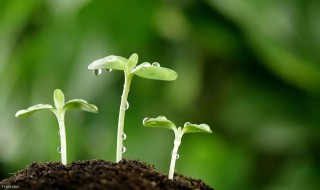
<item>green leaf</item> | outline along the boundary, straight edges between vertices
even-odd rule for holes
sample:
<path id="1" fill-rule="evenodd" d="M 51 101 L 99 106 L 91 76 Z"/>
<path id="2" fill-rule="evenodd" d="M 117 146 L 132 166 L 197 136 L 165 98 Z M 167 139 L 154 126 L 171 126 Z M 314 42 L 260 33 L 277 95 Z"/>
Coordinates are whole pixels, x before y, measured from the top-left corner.
<path id="1" fill-rule="evenodd" d="M 65 98 L 63 93 L 60 89 L 56 89 L 54 92 L 54 103 L 56 108 L 59 109 L 63 107 L 65 103 Z"/>
<path id="2" fill-rule="evenodd" d="M 90 112 L 96 113 L 98 112 L 98 108 L 94 105 L 93 104 L 89 104 L 87 101 L 80 99 L 74 99 L 69 101 L 64 105 L 63 109 L 68 110 L 80 110 Z"/>
<path id="3" fill-rule="evenodd" d="M 207 124 L 192 124 L 189 122 L 188 122 L 184 124 L 184 128 L 183 129 L 184 133 L 193 133 L 197 132 L 212 133 L 211 129 L 210 128 Z"/>
<path id="4" fill-rule="evenodd" d="M 19 110 L 15 115 L 15 117 L 24 117 L 38 111 L 43 110 L 49 110 L 54 112 L 55 110 L 52 105 L 46 104 L 37 104 L 39 105 L 32 106 L 24 110 Z"/>
<path id="5" fill-rule="evenodd" d="M 136 66 L 138 62 L 138 54 L 135 53 L 131 55 L 128 61 L 128 64 L 130 68 L 132 68 Z"/>
<path id="6" fill-rule="evenodd" d="M 160 116 L 156 118 L 145 118 L 143 121 L 143 125 L 147 127 L 157 127 L 169 129 L 175 130 L 176 128 L 175 124 L 169 120 L 165 117 L 164 116 Z"/>
<path id="7" fill-rule="evenodd" d="M 128 61 L 127 59 L 120 56 L 117 56 L 111 55 L 94 61 L 88 66 L 88 69 L 92 70 L 101 69 L 108 69 L 121 70 L 125 70 L 126 66 L 126 64 Z"/>
<path id="8" fill-rule="evenodd" d="M 149 63 L 145 62 L 137 66 L 132 72 L 133 73 L 139 76 L 144 78 L 158 80 L 171 81 L 176 79 L 178 75 L 176 72 L 170 69 L 162 67 L 157 63 L 153 63 L 152 65 Z"/>

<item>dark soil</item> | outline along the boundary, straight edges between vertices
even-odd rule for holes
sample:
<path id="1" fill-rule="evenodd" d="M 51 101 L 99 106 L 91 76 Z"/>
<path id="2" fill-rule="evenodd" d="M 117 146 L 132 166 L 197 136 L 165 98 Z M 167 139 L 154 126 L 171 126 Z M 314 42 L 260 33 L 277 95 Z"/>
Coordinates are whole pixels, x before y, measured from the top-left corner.
<path id="1" fill-rule="evenodd" d="M 176 189 L 190 190 L 193 189 L 210 190 L 214 189 L 205 184 L 201 180 L 197 180 L 177 174 L 175 175 L 174 180 L 169 180 L 167 176 L 155 170 L 154 166 L 148 165 L 135 160 L 122 160 L 119 164 L 100 160 L 92 160 L 88 161 L 84 161 L 74 162 L 66 166 L 65 166 L 60 163 L 34 163 L 28 166 L 26 169 L 19 171 L 9 178 L 0 182 L 0 188 L 3 189 L 55 189 L 53 190 L 61 189 L 65 190 L 70 189 L 75 189 L 79 190 L 92 189 L 141 190 L 156 190 L 163 189 L 167 190 Z"/>

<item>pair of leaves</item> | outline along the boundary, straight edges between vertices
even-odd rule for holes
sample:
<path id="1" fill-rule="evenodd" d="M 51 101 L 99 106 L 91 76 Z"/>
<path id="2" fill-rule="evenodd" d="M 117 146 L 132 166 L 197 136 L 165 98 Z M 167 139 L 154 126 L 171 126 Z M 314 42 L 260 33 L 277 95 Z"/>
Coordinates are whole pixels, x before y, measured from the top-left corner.
<path id="1" fill-rule="evenodd" d="M 169 120 L 165 117 L 164 116 L 160 116 L 156 118 L 145 118 L 143 121 L 143 125 L 147 127 L 158 127 L 163 128 L 170 129 L 176 132 L 177 131 L 177 127 L 176 126 L 173 122 Z M 181 132 L 183 133 L 181 134 L 188 133 L 202 132 L 207 133 L 212 133 L 211 129 L 210 128 L 207 124 L 193 124 L 189 122 L 188 122 L 186 123 L 185 123 L 183 128 Z"/>
<path id="2" fill-rule="evenodd" d="M 94 105 L 90 104 L 86 101 L 81 99 L 74 99 L 65 103 L 65 100 L 63 92 L 59 89 L 54 90 L 54 101 L 55 107 L 49 104 L 39 104 L 28 108 L 23 110 L 19 110 L 15 115 L 17 117 L 23 117 L 31 114 L 38 111 L 43 110 L 49 110 L 55 113 L 55 115 L 59 109 L 60 112 L 64 112 L 67 110 L 79 110 L 96 113 L 98 112 L 98 108 Z"/>
<path id="3" fill-rule="evenodd" d="M 161 67 L 159 63 L 155 63 L 151 64 L 147 62 L 145 62 L 137 66 L 136 67 L 138 60 L 138 55 L 134 53 L 134 54 L 131 55 L 129 59 L 123 58 L 125 57 L 111 55 L 104 58 L 102 58 L 92 62 L 88 67 L 88 69 L 95 70 L 99 69 L 103 69 L 122 70 L 129 75 L 135 75 L 139 76 L 143 78 L 158 80 L 170 81 L 176 79 L 178 75 L 175 71 L 172 70 L 167 68 Z"/>

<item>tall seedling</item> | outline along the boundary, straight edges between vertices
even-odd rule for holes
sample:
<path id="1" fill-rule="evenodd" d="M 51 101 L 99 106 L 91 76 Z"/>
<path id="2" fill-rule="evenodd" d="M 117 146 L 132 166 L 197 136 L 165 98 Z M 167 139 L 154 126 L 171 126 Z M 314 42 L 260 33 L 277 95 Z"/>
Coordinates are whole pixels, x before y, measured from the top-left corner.
<path id="1" fill-rule="evenodd" d="M 175 80 L 178 76 L 176 72 L 172 70 L 167 68 L 161 67 L 159 63 L 155 62 L 151 64 L 147 62 L 137 65 L 138 61 L 138 55 L 134 53 L 130 57 L 129 59 L 123 58 L 125 57 L 111 55 L 97 60 L 92 62 L 87 68 L 93 71 L 95 75 L 100 75 L 103 70 L 109 71 L 116 70 L 120 70 L 124 71 L 124 84 L 123 91 L 121 99 L 118 122 L 117 142 L 116 157 L 116 163 L 120 162 L 122 158 L 122 154 L 125 150 L 123 144 L 123 140 L 125 136 L 124 131 L 124 127 L 125 111 L 129 108 L 129 104 L 127 100 L 128 99 L 128 95 L 130 88 L 131 82 L 134 75 L 149 79 L 169 81 Z"/>

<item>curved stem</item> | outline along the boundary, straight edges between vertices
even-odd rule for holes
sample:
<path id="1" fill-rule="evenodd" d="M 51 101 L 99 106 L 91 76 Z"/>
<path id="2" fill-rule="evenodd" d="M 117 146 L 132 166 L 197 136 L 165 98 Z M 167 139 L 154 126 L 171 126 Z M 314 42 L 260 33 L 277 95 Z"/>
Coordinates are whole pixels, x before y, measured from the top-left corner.
<path id="1" fill-rule="evenodd" d="M 177 158 L 178 153 L 178 149 L 181 143 L 182 134 L 177 133 L 175 136 L 174 145 L 173 152 L 172 150 L 171 160 L 169 172 L 168 178 L 171 179 L 173 179 L 175 167 L 175 165 Z"/>
<path id="2" fill-rule="evenodd" d="M 121 161 L 122 159 L 122 155 L 123 141 L 122 137 L 124 129 L 124 125 L 125 113 L 127 101 L 128 96 L 133 75 L 126 75 L 125 73 L 125 81 L 123 91 L 121 98 L 120 108 L 119 113 L 118 124 L 117 143 L 116 157 L 116 161 L 117 163 Z"/>
<path id="3" fill-rule="evenodd" d="M 61 153 L 60 151 L 61 157 L 61 162 L 63 165 L 67 165 L 67 150 L 66 139 L 66 135 L 64 119 L 64 114 L 65 116 L 64 112 L 61 112 L 56 115 L 58 120 L 59 126 L 60 137 L 61 149 Z"/>

